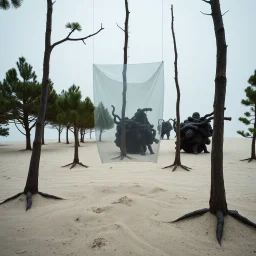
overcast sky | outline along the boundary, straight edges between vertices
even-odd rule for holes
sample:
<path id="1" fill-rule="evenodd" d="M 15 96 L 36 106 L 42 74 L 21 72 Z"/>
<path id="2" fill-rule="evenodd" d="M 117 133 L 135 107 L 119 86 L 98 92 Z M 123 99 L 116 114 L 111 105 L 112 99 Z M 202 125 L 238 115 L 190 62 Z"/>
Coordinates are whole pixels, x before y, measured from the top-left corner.
<path id="1" fill-rule="evenodd" d="M 162 60 L 162 48 L 164 65 L 165 81 L 164 118 L 167 119 L 175 117 L 176 90 L 174 80 L 174 63 L 173 43 L 171 33 L 171 4 L 174 4 L 175 30 L 179 58 L 178 62 L 179 80 L 181 91 L 181 119 L 183 120 L 197 110 L 202 115 L 212 112 L 214 93 L 214 84 L 216 61 L 216 46 L 212 18 L 201 14 L 200 11 L 210 13 L 210 6 L 200 0 L 163 0 L 163 14 L 161 0 L 129 0 L 130 18 L 129 58 L 127 63 L 140 63 L 157 62 Z M 225 137 L 237 137 L 236 131 L 246 127 L 237 120 L 247 109 L 240 104 L 249 77 L 256 68 L 256 53 L 255 49 L 256 41 L 255 29 L 256 19 L 256 0 L 221 0 L 221 6 L 222 12 L 229 11 L 224 17 L 224 22 L 228 47 L 227 64 L 227 76 L 226 115 L 233 117 L 231 122 L 225 121 Z M 33 66 L 40 82 L 42 77 L 46 15 L 46 0 L 24 0 L 22 8 L 5 11 L 0 10 L 0 33 L 1 37 L 0 58 L 0 80 L 3 80 L 8 69 L 16 67 L 16 62 L 22 55 Z M 93 38 L 86 40 L 86 46 L 81 42 L 68 42 L 58 46 L 52 51 L 50 66 L 50 76 L 58 93 L 63 89 L 67 89 L 73 83 L 80 86 L 84 97 L 88 96 L 93 99 Z M 101 22 L 105 29 L 94 38 L 94 64 L 118 64 L 123 62 L 123 48 L 124 34 L 116 25 L 116 23 L 123 27 L 125 16 L 124 0 L 94 0 L 94 31 L 99 30 Z M 52 42 L 64 38 L 68 32 L 64 25 L 68 22 L 79 22 L 84 30 L 74 33 L 74 37 L 86 36 L 93 32 L 93 0 L 57 0 L 54 5 L 52 29 Z M 26 139 L 11 125 L 10 136 L 6 138 L 0 137 L 0 141 L 12 141 Z M 57 131 L 46 129 L 46 139 L 57 139 Z"/>

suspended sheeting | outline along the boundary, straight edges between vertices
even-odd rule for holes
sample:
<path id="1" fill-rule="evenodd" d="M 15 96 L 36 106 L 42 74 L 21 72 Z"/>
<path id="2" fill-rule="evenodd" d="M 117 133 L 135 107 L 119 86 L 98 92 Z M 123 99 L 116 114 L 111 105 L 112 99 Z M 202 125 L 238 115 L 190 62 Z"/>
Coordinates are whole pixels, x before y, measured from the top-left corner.
<path id="1" fill-rule="evenodd" d="M 163 62 L 155 62 L 157 63 L 135 64 L 126 64 L 127 81 L 126 106 L 125 117 L 127 117 L 125 124 L 125 134 L 127 155 L 133 159 L 124 158 L 122 161 L 120 158 L 112 159 L 120 155 L 121 131 L 121 115 L 123 100 L 123 72 L 124 64 L 110 65 L 93 65 L 94 104 L 96 108 L 94 117 L 95 121 L 96 135 L 96 139 L 98 150 L 102 163 L 121 161 L 146 162 L 157 162 L 159 152 L 161 125 L 158 130 L 159 120 L 163 118 L 164 92 L 164 66 Z"/>

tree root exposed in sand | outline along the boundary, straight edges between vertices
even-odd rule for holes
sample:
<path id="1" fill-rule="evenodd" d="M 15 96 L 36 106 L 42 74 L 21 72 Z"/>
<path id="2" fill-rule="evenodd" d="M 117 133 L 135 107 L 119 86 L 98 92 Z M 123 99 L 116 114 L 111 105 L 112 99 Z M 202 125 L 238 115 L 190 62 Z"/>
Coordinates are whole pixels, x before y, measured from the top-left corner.
<path id="1" fill-rule="evenodd" d="M 81 167 L 89 168 L 89 166 L 85 165 L 84 164 L 80 162 L 76 163 L 77 162 L 73 162 L 71 163 L 70 163 L 66 165 L 65 165 L 61 167 L 66 167 L 71 165 L 70 169 L 74 168 L 77 164 L 83 166 Z"/>
<path id="2" fill-rule="evenodd" d="M 256 158 L 245 158 L 247 159 L 243 159 L 239 161 L 248 161 L 248 163 L 252 161 L 252 160 L 256 160 Z"/>
<path id="3" fill-rule="evenodd" d="M 179 168 L 179 166 L 187 171 L 191 171 L 189 170 L 192 169 L 192 168 L 185 166 L 181 164 L 178 164 L 174 163 L 174 164 L 167 166 L 166 166 L 161 169 L 164 169 L 173 167 L 173 171 L 172 169 L 173 173 L 177 168 L 178 166 Z"/>
<path id="4" fill-rule="evenodd" d="M 115 160 L 118 159 L 123 160 L 125 157 L 131 160 L 135 158 L 128 157 L 130 156 L 126 155 L 128 154 L 122 153 L 120 155 L 111 159 L 111 160 Z"/>
<path id="5" fill-rule="evenodd" d="M 26 211 L 30 209 L 32 205 L 32 196 L 33 196 L 31 192 L 29 190 L 26 195 Z M 65 200 L 65 199 L 49 194 L 48 194 L 41 192 L 38 191 L 38 194 L 46 198 L 61 200 Z M 13 200 L 19 197 L 21 195 L 26 193 L 23 192 L 21 192 L 17 194 L 16 195 L 9 198 L 8 198 L 2 202 L 1 201 L 0 205 L 12 200 Z"/>
<path id="6" fill-rule="evenodd" d="M 223 212 L 218 210 L 216 213 L 217 222 L 216 233 L 216 237 L 219 244 L 220 246 L 223 233 L 224 221 L 224 217 Z M 204 209 L 197 210 L 184 215 L 177 219 L 173 221 L 169 222 L 164 222 L 167 223 L 173 223 L 192 217 L 200 216 L 210 211 L 209 210 L 208 208 L 202 208 Z M 235 210 L 228 210 L 228 215 L 229 215 L 245 224 L 254 228 L 256 228 L 256 224 L 252 222 L 246 218 L 242 216 Z"/>

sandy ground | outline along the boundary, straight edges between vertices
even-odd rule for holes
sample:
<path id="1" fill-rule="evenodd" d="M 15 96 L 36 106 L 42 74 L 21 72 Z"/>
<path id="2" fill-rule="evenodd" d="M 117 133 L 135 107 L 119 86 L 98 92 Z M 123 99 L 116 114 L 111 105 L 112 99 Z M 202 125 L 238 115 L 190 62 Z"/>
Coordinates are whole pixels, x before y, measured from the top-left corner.
<path id="1" fill-rule="evenodd" d="M 216 218 L 210 214 L 173 224 L 165 223 L 173 220 L 190 211 L 208 206 L 210 186 L 210 154 L 190 155 L 182 153 L 182 163 L 194 169 L 190 173 L 180 169 L 174 172 L 169 169 L 160 169 L 166 165 L 172 163 L 174 158 L 174 141 L 161 141 L 160 154 L 158 164 L 150 163 L 115 163 L 101 164 L 95 142 L 89 141 L 80 147 L 80 159 L 84 164 L 88 164 L 91 168 L 76 167 L 72 170 L 60 167 L 73 160 L 73 145 L 61 144 L 50 142 L 43 147 L 41 159 L 39 183 L 40 191 L 57 195 L 66 199 L 62 201 L 49 200 L 37 195 L 33 197 L 33 205 L 31 210 L 25 213 L 25 200 L 24 196 L 0 206 L 0 256 L 24 255 L 33 256 L 63 255 L 84 256 L 96 255 L 109 256 L 124 256 L 128 255 L 163 256 L 233 255 L 242 256 L 256 255 L 256 230 L 242 224 L 230 217 L 226 217 L 222 247 L 216 241 L 215 235 Z M 224 156 L 224 172 L 227 201 L 229 209 L 235 209 L 252 221 L 256 222 L 256 162 L 240 162 L 239 159 L 248 157 L 250 152 L 250 141 L 243 139 L 225 139 Z M 24 148 L 24 143 L 11 143 L 0 146 L 0 201 L 23 190 L 26 179 L 31 152 L 19 151 Z"/>

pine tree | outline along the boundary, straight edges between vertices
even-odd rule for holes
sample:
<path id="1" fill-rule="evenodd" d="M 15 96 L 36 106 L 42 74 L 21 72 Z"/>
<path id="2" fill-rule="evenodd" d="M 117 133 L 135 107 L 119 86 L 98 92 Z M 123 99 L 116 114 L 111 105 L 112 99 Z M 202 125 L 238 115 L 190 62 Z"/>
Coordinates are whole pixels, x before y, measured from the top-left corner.
<path id="1" fill-rule="evenodd" d="M 253 124 L 253 127 L 249 127 L 247 132 L 246 132 L 242 130 L 237 131 L 237 133 L 246 138 L 252 138 L 251 151 L 251 157 L 246 159 L 241 160 L 243 161 L 248 160 L 248 162 L 251 162 L 252 160 L 256 160 L 256 152 L 255 148 L 256 138 L 256 70 L 255 70 L 253 75 L 249 77 L 248 83 L 250 84 L 245 90 L 246 95 L 246 99 L 244 99 L 240 102 L 245 106 L 250 107 L 250 112 L 248 111 L 244 113 L 245 117 L 240 117 L 239 120 L 248 126 Z"/>
<path id="2" fill-rule="evenodd" d="M 58 117 L 58 121 L 69 123 L 73 128 L 75 144 L 74 149 L 74 157 L 73 162 L 62 167 L 65 167 L 71 165 L 70 169 L 74 167 L 78 164 L 84 167 L 88 167 L 80 162 L 79 159 L 78 149 L 79 145 L 78 135 L 79 127 L 84 127 L 86 122 L 91 119 L 92 114 L 93 116 L 94 107 L 92 103 L 88 97 L 85 101 L 82 101 L 82 95 L 79 86 L 73 85 L 67 90 L 63 93 L 61 97 L 59 97 L 57 103 L 60 110 Z"/>
<path id="3" fill-rule="evenodd" d="M 102 102 L 100 102 L 95 110 L 95 128 L 99 130 L 99 141 L 102 141 L 102 133 L 106 130 L 112 129 L 114 126 L 114 120 L 110 114 L 107 108 L 105 108 Z"/>
<path id="4" fill-rule="evenodd" d="M 0 136 L 5 136 L 5 137 L 9 135 L 9 128 L 5 127 L 8 126 L 9 122 L 12 118 L 11 109 L 11 103 L 8 99 L 3 87 L 3 85 L 0 81 Z"/>
<path id="5" fill-rule="evenodd" d="M 15 68 L 13 68 L 6 72 L 6 76 L 3 82 L 3 90 L 7 97 L 12 103 L 12 107 L 10 111 L 12 112 L 12 118 L 14 123 L 16 127 L 26 138 L 26 150 L 31 150 L 31 140 L 30 133 L 32 129 L 36 123 L 36 117 L 38 110 L 40 96 L 41 92 L 41 88 L 40 84 L 36 80 L 37 77 L 31 65 L 27 63 L 25 57 L 20 57 L 16 64 L 18 69 L 18 73 Z M 25 133 L 20 129 L 18 125 L 21 125 L 25 132 Z"/>

